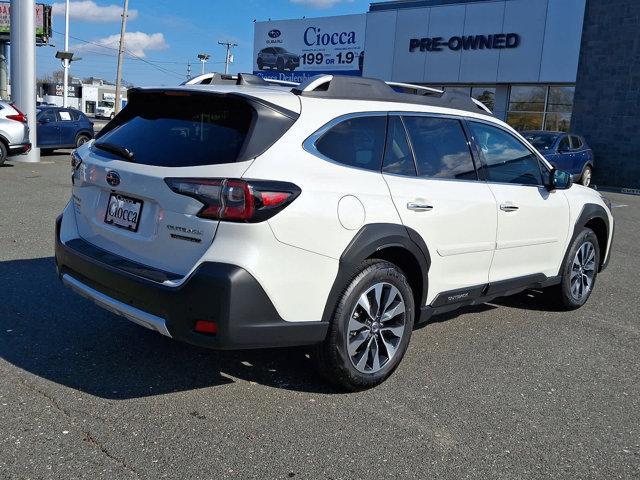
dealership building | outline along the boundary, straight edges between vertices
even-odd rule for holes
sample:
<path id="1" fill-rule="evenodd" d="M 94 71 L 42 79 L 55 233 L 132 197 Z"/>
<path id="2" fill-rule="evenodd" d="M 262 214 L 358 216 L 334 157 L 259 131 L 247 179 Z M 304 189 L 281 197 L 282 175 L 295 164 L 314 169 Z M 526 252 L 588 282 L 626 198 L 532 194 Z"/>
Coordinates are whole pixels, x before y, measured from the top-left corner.
<path id="1" fill-rule="evenodd" d="M 498 117 L 520 130 L 549 130 L 570 131 L 583 135 L 595 152 L 594 182 L 598 185 L 640 192 L 640 12 L 639 0 L 401 0 L 372 3 L 368 12 L 361 15 L 257 23 L 255 29 L 255 55 L 274 45 L 301 56 L 300 66 L 289 73 L 254 62 L 254 71 L 265 76 L 299 80 L 306 73 L 346 73 L 462 91 L 484 102 Z M 344 58 L 359 58 L 360 62 L 345 63 Z"/>

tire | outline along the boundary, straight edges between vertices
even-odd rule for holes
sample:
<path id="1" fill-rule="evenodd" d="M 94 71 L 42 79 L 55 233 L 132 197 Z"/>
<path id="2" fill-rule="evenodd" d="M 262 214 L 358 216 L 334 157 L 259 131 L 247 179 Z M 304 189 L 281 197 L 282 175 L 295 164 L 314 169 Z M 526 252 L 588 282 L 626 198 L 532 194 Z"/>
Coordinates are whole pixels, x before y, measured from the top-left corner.
<path id="1" fill-rule="evenodd" d="M 78 148 L 80 147 L 90 140 L 90 138 L 89 136 L 84 134 L 81 134 L 77 136 L 76 141 L 76 148 Z"/>
<path id="2" fill-rule="evenodd" d="M 594 232 L 588 228 L 584 228 L 572 243 L 562 266 L 561 273 L 562 279 L 560 284 L 552 288 L 551 292 L 561 307 L 570 310 L 578 309 L 586 303 L 594 289 L 600 263 L 600 250 L 598 240 Z"/>
<path id="3" fill-rule="evenodd" d="M 592 167 L 588 164 L 584 169 L 581 176 L 580 180 L 580 184 L 584 186 L 588 187 L 591 185 L 592 173 Z"/>
<path id="4" fill-rule="evenodd" d="M 4 164 L 6 160 L 8 155 L 8 151 L 7 146 L 3 143 L 5 142 L 0 141 L 0 166 Z"/>
<path id="5" fill-rule="evenodd" d="M 42 148 L 41 151 L 42 154 L 47 155 L 52 154 L 54 151 L 54 149 L 46 148 Z"/>
<path id="6" fill-rule="evenodd" d="M 257 65 L 259 70 L 263 70 L 264 68 L 264 64 L 262 60 L 260 59 L 257 60 Z"/>
<path id="7" fill-rule="evenodd" d="M 327 337 L 323 343 L 317 346 L 313 356 L 319 373 L 336 386 L 347 391 L 355 391 L 367 389 L 380 384 L 388 378 L 398 366 L 404 355 L 408 346 L 413 328 L 415 315 L 414 296 L 406 277 L 400 269 L 389 262 L 377 260 L 369 260 L 364 262 L 341 295 L 331 320 Z M 381 299 L 382 309 L 378 308 L 377 298 Z M 394 315 L 384 320 L 385 315 Z"/>
<path id="8" fill-rule="evenodd" d="M 113 120 L 115 116 L 115 113 L 111 113 L 109 117 L 110 120 Z"/>
<path id="9" fill-rule="evenodd" d="M 276 69 L 279 71 L 284 71 L 285 68 L 284 61 L 282 58 L 278 58 L 276 62 Z"/>

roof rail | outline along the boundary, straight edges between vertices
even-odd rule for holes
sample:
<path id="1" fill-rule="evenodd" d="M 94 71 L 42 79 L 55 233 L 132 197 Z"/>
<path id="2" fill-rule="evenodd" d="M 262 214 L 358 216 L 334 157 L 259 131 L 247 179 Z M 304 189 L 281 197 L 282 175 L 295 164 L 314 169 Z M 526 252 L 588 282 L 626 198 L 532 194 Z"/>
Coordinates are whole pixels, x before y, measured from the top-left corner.
<path id="1" fill-rule="evenodd" d="M 491 111 L 480 102 L 467 95 L 453 91 L 444 91 L 425 86 L 395 82 L 387 82 L 377 79 L 363 77 L 334 75 L 316 75 L 291 90 L 296 95 L 319 98 L 362 100 L 417 104 L 462 110 L 477 113 L 492 115 Z M 399 92 L 395 89 L 400 88 L 404 90 Z M 415 90 L 415 93 L 406 91 Z"/>
<path id="2" fill-rule="evenodd" d="M 440 94 L 444 93 L 444 90 L 436 89 L 435 88 L 418 85 L 405 83 L 385 81 L 386 84 L 392 87 L 399 87 L 409 89 L 414 89 L 419 91 L 423 91 L 433 93 Z"/>
<path id="3" fill-rule="evenodd" d="M 295 82 L 265 78 L 249 73 L 239 73 L 236 75 L 213 72 L 197 76 L 181 83 L 181 85 L 260 85 L 264 86 L 272 84 L 287 86 L 298 86 L 299 84 Z"/>

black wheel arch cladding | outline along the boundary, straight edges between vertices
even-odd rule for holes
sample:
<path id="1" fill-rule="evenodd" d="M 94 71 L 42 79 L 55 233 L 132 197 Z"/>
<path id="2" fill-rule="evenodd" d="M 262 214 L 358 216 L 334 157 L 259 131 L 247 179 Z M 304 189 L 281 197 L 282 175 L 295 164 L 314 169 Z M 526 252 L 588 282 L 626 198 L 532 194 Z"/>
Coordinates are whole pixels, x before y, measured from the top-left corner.
<path id="1" fill-rule="evenodd" d="M 601 205 L 589 203 L 584 205 L 580 214 L 574 226 L 573 232 L 566 251 L 558 274 L 561 275 L 563 267 L 567 261 L 567 257 L 570 253 L 571 247 L 573 243 L 578 236 L 589 224 L 593 225 L 594 220 L 603 222 L 606 228 L 604 232 L 593 230 L 598 240 L 600 252 L 600 260 L 599 271 L 602 271 L 606 266 L 606 261 L 610 256 L 607 251 L 607 245 L 611 231 L 609 219 L 605 209 Z"/>
<path id="2" fill-rule="evenodd" d="M 340 257 L 339 268 L 324 309 L 322 320 L 326 322 L 330 321 L 341 294 L 358 270 L 363 261 L 369 258 L 376 257 L 376 253 L 392 248 L 404 250 L 416 262 L 422 278 L 422 287 L 420 292 L 416 292 L 416 310 L 426 302 L 427 292 L 427 275 L 432 261 L 428 249 L 421 236 L 410 228 L 397 224 L 379 223 L 365 225 L 355 235 Z M 378 257 L 387 260 L 384 256 Z"/>

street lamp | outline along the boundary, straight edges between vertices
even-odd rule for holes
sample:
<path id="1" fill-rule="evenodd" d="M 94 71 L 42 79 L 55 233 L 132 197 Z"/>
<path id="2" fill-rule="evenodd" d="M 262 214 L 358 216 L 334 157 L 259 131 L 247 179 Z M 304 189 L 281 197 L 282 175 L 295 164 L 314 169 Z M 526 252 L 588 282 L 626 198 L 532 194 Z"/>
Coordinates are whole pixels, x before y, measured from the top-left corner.
<path id="1" fill-rule="evenodd" d="M 67 51 L 57 51 L 55 57 L 61 60 L 63 65 L 64 71 L 63 96 L 63 106 L 66 107 L 68 106 L 68 69 L 71 62 L 75 60 L 80 60 L 79 58 L 73 59 L 74 53 Z"/>
<path id="2" fill-rule="evenodd" d="M 202 63 L 202 74 L 206 73 L 205 72 L 205 63 L 209 60 L 210 56 L 209 54 L 203 53 L 199 53 L 197 57 Z"/>

